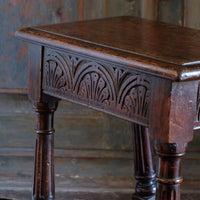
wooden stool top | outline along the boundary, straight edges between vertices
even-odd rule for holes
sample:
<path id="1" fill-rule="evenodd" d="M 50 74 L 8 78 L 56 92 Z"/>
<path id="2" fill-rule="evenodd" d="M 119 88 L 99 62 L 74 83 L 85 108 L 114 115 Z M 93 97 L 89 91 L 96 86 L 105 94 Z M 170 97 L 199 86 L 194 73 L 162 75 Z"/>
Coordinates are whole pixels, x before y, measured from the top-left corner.
<path id="1" fill-rule="evenodd" d="M 139 70 L 144 70 L 160 76 L 179 81 L 198 79 L 200 76 L 200 31 L 192 29 L 141 19 L 133 17 L 115 17 L 113 18 L 99 19 L 95 20 L 66 23 L 26 28 L 22 29 L 16 33 L 16 36 L 21 38 L 30 42 L 38 43 L 45 46 L 50 46 L 66 50 L 73 50 L 74 52 L 86 54 L 107 60 L 108 59 L 128 66 L 132 66 Z"/>

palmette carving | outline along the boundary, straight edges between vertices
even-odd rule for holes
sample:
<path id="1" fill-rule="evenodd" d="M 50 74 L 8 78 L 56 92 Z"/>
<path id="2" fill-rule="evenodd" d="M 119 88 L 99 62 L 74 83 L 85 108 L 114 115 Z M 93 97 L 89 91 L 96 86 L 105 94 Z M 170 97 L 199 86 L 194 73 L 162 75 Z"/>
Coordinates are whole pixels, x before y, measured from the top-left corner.
<path id="1" fill-rule="evenodd" d="M 132 117 L 136 116 L 144 119 L 147 121 L 149 115 L 150 103 L 150 82 L 141 74 L 131 71 L 125 71 L 118 65 L 111 63 L 94 61 L 87 57 L 77 56 L 70 53 L 60 53 L 50 49 L 45 49 L 43 75 L 43 90 L 46 92 L 52 92 L 57 95 L 69 99 L 81 101 L 84 103 L 90 104 L 95 106 L 106 107 L 106 109 L 112 111 L 117 109 L 118 113 L 128 117 Z"/>
<path id="2" fill-rule="evenodd" d="M 149 82 L 142 79 L 141 76 L 137 75 L 133 76 L 132 74 L 126 81 L 124 81 L 120 88 L 118 95 L 118 104 L 122 110 L 123 110 L 131 115 L 135 115 L 134 114 L 145 117 L 148 116 L 149 108 L 150 89 L 149 91 L 150 86 Z"/>
<path id="3" fill-rule="evenodd" d="M 43 89 L 46 89 L 52 91 L 56 91 L 60 93 L 65 93 L 66 91 L 70 91 L 71 93 L 72 87 L 72 74 L 70 65 L 66 61 L 61 55 L 55 52 L 52 54 L 48 54 L 46 55 L 46 59 L 47 59 L 44 64 L 43 77 Z"/>
<path id="4" fill-rule="evenodd" d="M 82 65 L 76 67 L 78 68 L 76 71 L 74 79 L 74 90 L 75 94 L 79 96 L 80 98 L 90 100 L 88 101 L 93 101 L 97 102 L 101 104 L 111 105 L 114 102 L 115 92 L 114 88 L 112 84 L 112 79 L 107 70 L 101 65 L 100 64 L 88 61 Z"/>

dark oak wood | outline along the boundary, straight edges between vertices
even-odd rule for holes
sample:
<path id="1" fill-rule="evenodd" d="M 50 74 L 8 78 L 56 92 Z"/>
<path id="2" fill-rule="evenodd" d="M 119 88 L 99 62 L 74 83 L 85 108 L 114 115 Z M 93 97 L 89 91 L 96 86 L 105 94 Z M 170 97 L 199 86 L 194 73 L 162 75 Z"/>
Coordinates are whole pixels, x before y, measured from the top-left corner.
<path id="1" fill-rule="evenodd" d="M 148 20 L 142 20 L 138 18 L 130 17 L 119 17 L 115 18 L 111 18 L 87 21 L 88 22 L 80 22 L 59 24 L 41 27 L 27 28 L 17 32 L 16 36 L 20 37 L 26 40 L 43 45 L 47 45 L 56 48 L 68 50 L 87 55 L 94 56 L 99 58 L 108 60 L 134 67 L 134 69 L 145 70 L 164 77 L 179 80 L 197 79 L 199 75 L 199 56 L 199 46 L 200 42 L 198 30 L 180 27 L 173 25 L 169 25 Z M 187 52 L 183 49 L 187 49 Z"/>
<path id="2" fill-rule="evenodd" d="M 134 164 L 135 176 L 136 180 L 138 181 L 135 189 L 135 193 L 133 196 L 133 200 L 142 199 L 152 200 L 156 198 L 154 196 L 156 191 L 155 174 L 154 164 L 153 160 L 151 142 L 148 128 L 136 124 L 132 124 L 133 131 L 134 147 L 134 160 L 135 166 Z"/>
<path id="3" fill-rule="evenodd" d="M 53 200 L 55 197 L 55 192 L 54 169 L 54 153 L 53 155 L 54 147 L 54 131 L 55 133 L 53 126 L 53 114 L 57 107 L 57 104 L 54 102 L 39 102 L 35 104 L 34 103 L 34 108 L 37 115 L 36 122 L 36 135 L 35 158 L 34 178 L 33 189 L 33 198 L 31 199 L 49 200 Z"/>
<path id="4" fill-rule="evenodd" d="M 39 133 L 36 151 L 36 175 L 35 188 L 39 188 L 44 177 L 45 184 L 42 188 L 44 198 L 38 189 L 34 198 L 54 199 L 53 172 L 53 166 L 46 170 L 46 165 L 38 158 L 43 157 L 51 163 L 53 163 L 53 140 L 49 134 L 53 126 L 51 106 L 56 104 L 60 98 L 95 109 L 118 117 L 139 125 L 134 125 L 135 161 L 136 178 L 138 182 L 134 199 L 163 199 L 180 200 L 180 184 L 182 180 L 180 171 L 181 165 L 181 157 L 184 153 L 188 142 L 192 140 L 193 134 L 193 129 L 199 127 L 199 90 L 200 68 L 199 62 L 200 38 L 200 31 L 164 24 L 132 17 L 119 17 L 105 19 L 59 24 L 22 29 L 17 32 L 16 36 L 31 43 L 29 51 L 29 96 L 36 108 L 38 119 L 39 130 L 46 126 L 48 131 Z M 155 196 L 154 169 L 151 151 L 150 136 L 152 137 L 159 157 L 159 162 L 157 174 L 157 187 Z M 43 141 L 48 151 L 41 151 L 41 145 Z M 48 173 L 41 178 L 39 168 Z"/>
<path id="5" fill-rule="evenodd" d="M 181 152 L 177 153 L 177 146 L 174 142 L 174 144 L 159 144 L 157 147 L 157 151 L 159 158 L 159 162 L 157 176 L 157 188 L 156 199 L 160 199 L 165 200 L 171 199 L 173 200 L 180 199 L 180 185 L 183 181 L 182 177 L 181 176 L 181 158 L 184 154 L 184 152 Z"/>

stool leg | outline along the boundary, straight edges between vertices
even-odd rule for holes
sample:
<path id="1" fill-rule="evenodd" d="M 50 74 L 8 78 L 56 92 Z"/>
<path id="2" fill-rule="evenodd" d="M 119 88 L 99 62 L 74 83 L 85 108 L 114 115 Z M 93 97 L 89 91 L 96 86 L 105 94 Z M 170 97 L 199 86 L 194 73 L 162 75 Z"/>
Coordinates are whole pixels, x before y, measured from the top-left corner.
<path id="1" fill-rule="evenodd" d="M 53 156 L 54 146 L 54 140 L 53 117 L 54 111 L 55 111 L 57 107 L 57 103 L 40 103 L 42 102 L 34 104 L 34 108 L 36 112 L 37 119 L 36 120 L 36 138 L 35 155 L 35 159 L 34 178 L 32 199 L 35 200 L 54 200 L 55 198 L 55 194 L 54 171 L 54 160 Z"/>
<path id="2" fill-rule="evenodd" d="M 175 144 L 165 144 L 162 146 L 161 144 L 159 148 L 157 148 L 157 153 L 159 157 L 159 161 L 157 177 L 157 185 L 156 196 L 156 200 L 180 200 L 180 184 L 183 180 L 181 176 L 181 158 L 184 154 L 184 152 L 177 152 L 173 147 L 177 145 Z"/>
<path id="3" fill-rule="evenodd" d="M 150 137 L 149 133 L 149 129 L 143 126 L 139 125 L 133 123 L 132 126 L 133 130 L 134 150 L 134 157 L 135 173 L 135 177 L 137 181 L 138 181 L 135 189 L 135 193 L 133 196 L 133 200 L 155 200 L 156 185 L 155 184 L 155 174 L 154 165 L 152 157 L 152 151 Z"/>

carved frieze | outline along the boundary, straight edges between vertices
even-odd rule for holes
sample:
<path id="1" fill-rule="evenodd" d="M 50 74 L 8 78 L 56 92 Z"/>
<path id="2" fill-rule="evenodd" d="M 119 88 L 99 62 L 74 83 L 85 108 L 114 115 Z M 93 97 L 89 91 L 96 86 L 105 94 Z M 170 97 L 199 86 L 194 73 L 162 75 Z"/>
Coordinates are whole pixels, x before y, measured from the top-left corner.
<path id="1" fill-rule="evenodd" d="M 49 49 L 45 49 L 44 55 L 43 72 L 43 88 L 44 92 L 56 94 L 58 96 L 88 104 L 109 111 L 128 117 L 137 117 L 145 119 L 147 122 L 150 108 L 150 81 L 145 77 L 137 72 L 129 71 L 125 71 L 122 67 L 112 63 L 102 62 L 81 56 L 77 56 L 70 53 L 62 53 Z"/>

